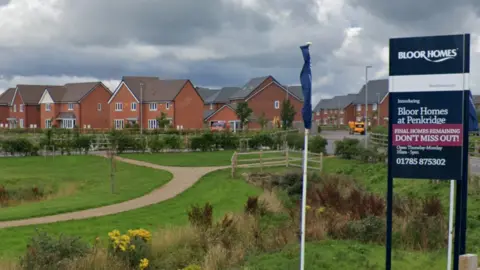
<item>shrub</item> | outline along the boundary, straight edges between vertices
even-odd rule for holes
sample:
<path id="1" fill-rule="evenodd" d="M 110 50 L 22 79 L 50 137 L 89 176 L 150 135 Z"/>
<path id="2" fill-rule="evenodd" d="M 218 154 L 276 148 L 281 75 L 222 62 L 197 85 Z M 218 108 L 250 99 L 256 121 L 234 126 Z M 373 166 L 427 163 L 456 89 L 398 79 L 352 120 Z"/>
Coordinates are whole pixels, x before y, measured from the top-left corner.
<path id="1" fill-rule="evenodd" d="M 216 133 L 215 141 L 217 145 L 217 147 L 224 149 L 235 149 L 238 147 L 239 143 L 239 137 L 231 132 L 226 131 L 224 132 Z"/>
<path id="2" fill-rule="evenodd" d="M 93 139 L 91 136 L 85 135 L 81 135 L 77 137 L 76 137 L 74 142 L 75 148 L 78 152 L 83 151 L 86 155 L 90 149 L 91 144 Z"/>
<path id="3" fill-rule="evenodd" d="M 286 137 L 287 143 L 290 148 L 296 149 L 303 150 L 304 146 L 304 137 L 302 134 L 298 133 L 289 133 Z"/>
<path id="4" fill-rule="evenodd" d="M 150 247 L 151 235 L 149 231 L 142 229 L 135 230 L 128 230 L 127 234 L 122 235 L 119 230 L 114 230 L 108 234 L 110 242 L 109 249 L 109 253 L 113 256 L 123 261 L 129 265 L 133 268 L 138 269 L 146 269 L 149 264 L 148 258 L 151 258 L 151 249 Z"/>
<path id="5" fill-rule="evenodd" d="M 326 154 L 326 147 L 328 143 L 327 140 L 320 136 L 315 136 L 311 138 L 310 137 L 309 148 L 308 150 L 314 153 L 321 153 Z"/>
<path id="6" fill-rule="evenodd" d="M 320 134 L 322 130 L 321 126 L 319 124 L 317 127 L 317 133 Z"/>
<path id="7" fill-rule="evenodd" d="M 181 270 L 202 270 L 201 266 L 195 264 L 191 264 Z"/>
<path id="8" fill-rule="evenodd" d="M 352 221 L 347 224 L 347 234 L 349 239 L 357 240 L 363 242 L 367 243 L 371 242 L 378 243 L 383 243 L 385 235 L 385 224 L 383 220 L 379 217 L 374 216 L 370 216 L 363 219 L 359 220 Z"/>
<path id="9" fill-rule="evenodd" d="M 77 237 L 70 237 L 61 235 L 57 238 L 49 235 L 45 232 L 41 232 L 37 231 L 35 235 L 30 239 L 26 253 L 20 260 L 20 264 L 23 269 L 61 269 L 61 266 L 66 264 L 73 259 L 87 255 L 90 251 L 88 244 L 82 241 Z"/>
<path id="10" fill-rule="evenodd" d="M 249 142 L 249 146 L 252 148 L 257 149 L 264 147 L 274 148 L 274 140 L 270 134 L 266 133 L 261 133 L 253 136 Z"/>
<path id="11" fill-rule="evenodd" d="M 204 206 L 203 208 L 195 205 L 191 207 L 190 211 L 188 212 L 188 216 L 190 224 L 194 227 L 202 229 L 207 229 L 211 227 L 213 223 L 213 208 L 211 204 L 207 202 Z"/>
<path id="12" fill-rule="evenodd" d="M 31 142 L 30 140 L 23 138 L 16 138 L 12 139 L 7 139 L 2 141 L 1 143 L 2 143 L 1 147 L 3 151 L 12 155 L 19 154 L 26 156 L 29 155 L 38 155 L 39 147 Z"/>
<path id="13" fill-rule="evenodd" d="M 148 142 L 148 146 L 152 152 L 157 153 L 164 149 L 165 147 L 165 143 L 163 139 L 160 136 L 156 135 L 152 135 L 154 136 L 151 136 L 149 141 Z"/>
<path id="14" fill-rule="evenodd" d="M 340 141 L 335 141 L 335 155 L 345 159 L 352 159 L 358 156 L 360 151 L 359 147 L 360 141 L 357 139 L 346 138 Z"/>
<path id="15" fill-rule="evenodd" d="M 215 144 L 214 135 L 210 133 L 205 133 L 199 136 L 196 136 L 191 139 L 191 143 L 190 148 L 193 150 L 201 149 L 199 150 L 203 151 L 208 151 L 212 150 L 213 145 Z"/>
<path id="16" fill-rule="evenodd" d="M 181 145 L 181 141 L 180 136 L 172 134 L 168 134 L 170 135 L 166 135 L 164 139 L 166 147 L 167 147 L 170 149 L 180 149 Z"/>

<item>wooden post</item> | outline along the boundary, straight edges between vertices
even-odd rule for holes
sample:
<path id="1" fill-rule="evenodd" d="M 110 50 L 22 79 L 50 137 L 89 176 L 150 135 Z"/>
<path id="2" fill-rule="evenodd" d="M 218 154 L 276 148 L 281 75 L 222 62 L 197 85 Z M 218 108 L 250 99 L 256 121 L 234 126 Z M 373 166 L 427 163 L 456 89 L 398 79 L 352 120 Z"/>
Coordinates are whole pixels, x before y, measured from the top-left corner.
<path id="1" fill-rule="evenodd" d="M 263 150 L 261 150 L 259 156 L 260 164 L 261 172 L 263 172 L 263 168 L 262 155 Z"/>
<path id="2" fill-rule="evenodd" d="M 47 149 L 46 151 L 47 147 L 45 144 L 44 149 L 44 157 L 46 161 L 47 159 Z"/>
<path id="3" fill-rule="evenodd" d="M 478 260 L 477 255 L 473 254 L 464 254 L 466 255 L 461 255 L 459 259 L 459 270 L 477 270 L 478 268 Z"/>
<path id="4" fill-rule="evenodd" d="M 237 159 L 237 152 L 235 151 L 232 157 L 231 162 L 231 177 L 234 178 L 235 176 L 236 167 Z"/>
<path id="5" fill-rule="evenodd" d="M 286 163 L 286 167 L 289 167 L 289 151 L 287 146 L 285 149 Z"/>
<path id="6" fill-rule="evenodd" d="M 321 152 L 320 155 L 320 172 L 324 171 L 323 170 L 323 152 Z"/>

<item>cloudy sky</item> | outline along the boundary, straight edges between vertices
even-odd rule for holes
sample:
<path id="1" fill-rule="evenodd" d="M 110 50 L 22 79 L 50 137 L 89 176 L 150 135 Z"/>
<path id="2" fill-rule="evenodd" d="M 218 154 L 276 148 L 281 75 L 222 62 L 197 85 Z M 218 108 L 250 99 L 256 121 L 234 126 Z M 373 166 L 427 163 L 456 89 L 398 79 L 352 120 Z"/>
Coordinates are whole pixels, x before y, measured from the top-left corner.
<path id="1" fill-rule="evenodd" d="M 40 84 L 62 84 L 67 82 L 101 80 L 114 90 L 122 75 L 154 75 L 163 78 L 189 78 L 199 87 L 242 86 L 251 77 L 271 74 L 284 84 L 299 84 L 299 74 L 303 60 L 298 46 L 307 41 L 314 42 L 311 48 L 314 76 L 314 101 L 334 95 L 358 91 L 364 80 L 364 65 L 373 65 L 370 78 L 383 78 L 387 75 L 388 53 L 388 39 L 391 37 L 461 33 L 466 32 L 472 33 L 472 84 L 480 86 L 480 60 L 480 0 L 412 0 L 392 1 L 370 0 L 121 0 L 0 0 L 0 91 L 17 83 Z M 480 93 L 473 85 L 474 92 Z"/>

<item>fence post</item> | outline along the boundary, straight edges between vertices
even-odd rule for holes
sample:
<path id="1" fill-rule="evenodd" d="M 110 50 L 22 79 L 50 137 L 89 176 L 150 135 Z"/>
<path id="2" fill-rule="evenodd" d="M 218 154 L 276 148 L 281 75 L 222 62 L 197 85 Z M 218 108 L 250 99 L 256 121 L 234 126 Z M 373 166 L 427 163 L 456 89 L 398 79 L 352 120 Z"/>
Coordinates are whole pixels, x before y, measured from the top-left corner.
<path id="1" fill-rule="evenodd" d="M 287 146 L 285 149 L 286 163 L 286 167 L 289 167 L 289 151 Z"/>
<path id="2" fill-rule="evenodd" d="M 236 150 L 233 154 L 231 161 L 231 175 L 233 179 L 235 176 L 236 167 L 237 159 L 237 154 Z"/>
<path id="3" fill-rule="evenodd" d="M 477 270 L 478 268 L 478 260 L 477 255 L 473 254 L 464 254 L 466 255 L 461 255 L 459 259 L 459 270 Z"/>
<path id="4" fill-rule="evenodd" d="M 323 152 L 321 152 L 320 155 L 320 172 L 324 171 L 323 170 Z"/>
<path id="5" fill-rule="evenodd" d="M 260 152 L 259 156 L 260 164 L 261 172 L 263 172 L 263 167 L 262 156 L 263 148 Z"/>

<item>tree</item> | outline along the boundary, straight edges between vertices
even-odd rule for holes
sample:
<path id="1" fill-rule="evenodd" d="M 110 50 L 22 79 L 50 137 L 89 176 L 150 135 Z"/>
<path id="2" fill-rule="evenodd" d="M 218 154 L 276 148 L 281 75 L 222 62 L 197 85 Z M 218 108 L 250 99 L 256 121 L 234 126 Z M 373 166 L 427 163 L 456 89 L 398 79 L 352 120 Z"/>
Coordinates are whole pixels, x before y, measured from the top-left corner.
<path id="1" fill-rule="evenodd" d="M 258 117 L 258 120 L 257 120 L 262 130 L 264 129 L 268 122 L 267 118 L 266 120 L 265 112 L 261 112 L 263 113 Z"/>
<path id="2" fill-rule="evenodd" d="M 253 111 L 252 109 L 248 107 L 248 103 L 246 102 L 241 102 L 239 103 L 238 104 L 236 110 L 237 117 L 239 118 L 242 128 L 242 129 L 245 128 L 245 124 L 248 123 L 248 119 L 251 115 Z"/>
<path id="3" fill-rule="evenodd" d="M 282 102 L 281 111 L 280 117 L 283 124 L 283 129 L 285 130 L 292 127 L 294 118 L 296 114 L 295 108 L 294 107 L 291 103 L 289 99 L 287 99 Z"/>
<path id="4" fill-rule="evenodd" d="M 167 114 L 165 112 L 161 112 L 161 116 L 156 119 L 157 121 L 158 127 L 161 128 L 167 129 L 168 128 L 170 124 L 170 120 L 168 119 L 167 118 Z"/>

